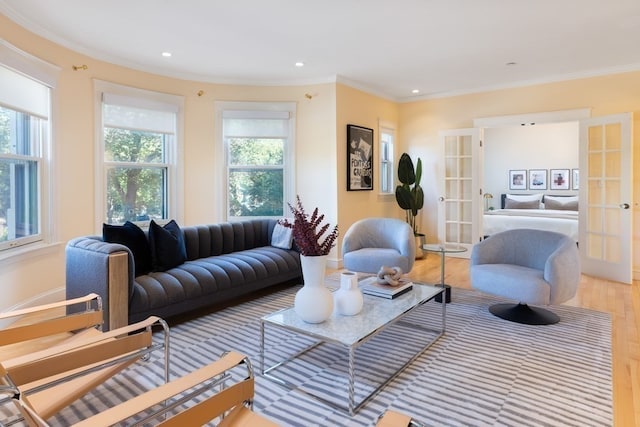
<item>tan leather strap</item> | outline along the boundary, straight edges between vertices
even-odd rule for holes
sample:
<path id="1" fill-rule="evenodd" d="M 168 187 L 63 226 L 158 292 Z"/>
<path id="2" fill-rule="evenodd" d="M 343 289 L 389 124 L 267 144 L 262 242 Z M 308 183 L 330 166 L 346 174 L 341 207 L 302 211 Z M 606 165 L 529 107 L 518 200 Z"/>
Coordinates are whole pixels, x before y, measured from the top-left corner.
<path id="1" fill-rule="evenodd" d="M 220 359 L 193 372 L 168 383 L 160 386 L 78 423 L 76 426 L 91 427 L 97 425 L 112 425 L 128 418 L 146 409 L 162 402 L 211 378 L 218 376 L 242 362 L 246 357 L 238 352 L 230 352 Z M 253 396 L 253 378 L 248 378 L 237 388 L 220 398 L 225 401 L 240 401 Z M 208 420 L 215 418 L 222 412 L 217 413 L 216 403 L 213 403 L 206 409 Z M 202 416 L 200 409 L 193 411 L 198 417 Z M 184 425 L 202 425 L 200 424 L 180 424 Z M 212 398 L 222 394 L 218 392 Z"/>
<path id="2" fill-rule="evenodd" d="M 383 415 L 376 425 L 376 427 L 406 427 L 410 425 L 411 421 L 411 417 L 401 413 L 391 410 L 387 410 Z"/>
<path id="3" fill-rule="evenodd" d="M 27 341 L 32 339 L 50 336 L 58 333 L 75 331 L 101 325 L 103 321 L 103 315 L 102 311 L 88 312 L 73 314 L 57 318 L 43 320 L 33 324 L 20 326 L 11 327 L 6 329 L 0 330 L 0 345 L 7 345 Z"/>
<path id="4" fill-rule="evenodd" d="M 61 301 L 53 303 L 31 307 L 19 310 L 15 310 L 2 313 L 0 313 L 0 320 L 8 318 L 21 316 L 27 314 L 35 313 L 40 311 L 44 311 L 52 309 L 90 301 L 99 298 L 98 294 L 92 293 L 85 296 L 73 299 Z"/>
<path id="5" fill-rule="evenodd" d="M 81 347 L 94 345 L 102 341 L 107 341 L 122 335 L 126 335 L 146 328 L 152 326 L 160 320 L 158 317 L 152 316 L 145 320 L 125 327 L 91 336 L 88 336 L 83 339 L 61 344 L 54 347 L 14 358 L 6 360 L 3 364 L 6 369 L 11 372 L 11 367 L 23 365 L 39 360 L 66 353 L 77 349 Z"/>

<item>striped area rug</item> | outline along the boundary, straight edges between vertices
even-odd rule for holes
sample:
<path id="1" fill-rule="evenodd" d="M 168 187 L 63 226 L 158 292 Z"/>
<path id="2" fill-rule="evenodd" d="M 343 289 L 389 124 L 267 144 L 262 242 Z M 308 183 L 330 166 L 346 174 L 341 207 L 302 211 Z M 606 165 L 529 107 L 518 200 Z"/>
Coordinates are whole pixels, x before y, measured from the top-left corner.
<path id="1" fill-rule="evenodd" d="M 562 318 L 559 324 L 544 326 L 519 325 L 493 317 L 486 308 L 497 299 L 471 290 L 453 289 L 453 302 L 447 306 L 447 333 L 385 388 L 353 417 L 347 415 L 296 391 L 290 391 L 259 375 L 259 317 L 292 304 L 297 287 L 292 287 L 173 326 L 171 368 L 173 376 L 184 374 L 217 358 L 224 350 L 233 349 L 251 356 L 257 375 L 254 409 L 285 426 L 374 426 L 379 414 L 389 407 L 408 414 L 429 426 L 612 426 L 611 342 L 611 323 L 609 314 L 565 306 L 551 308 Z M 117 402 L 138 394 L 145 389 L 161 382 L 160 360 L 153 359 L 139 363 L 51 420 L 56 425 L 68 425 Z M 331 400 L 345 402 L 344 380 L 345 350 L 332 345 L 322 345 L 295 364 L 281 371 L 292 382 Z M 425 337 L 398 326 L 380 339 L 367 343 L 358 355 L 362 360 L 357 369 L 364 374 L 357 380 L 358 397 L 365 390 L 375 389 L 376 380 L 388 370 L 400 365 L 412 350 L 412 345 Z M 304 345 L 305 341 L 286 333 L 267 332 L 269 354 L 283 355 Z M 417 321 L 432 322 L 441 305 L 430 301 L 414 315 Z"/>

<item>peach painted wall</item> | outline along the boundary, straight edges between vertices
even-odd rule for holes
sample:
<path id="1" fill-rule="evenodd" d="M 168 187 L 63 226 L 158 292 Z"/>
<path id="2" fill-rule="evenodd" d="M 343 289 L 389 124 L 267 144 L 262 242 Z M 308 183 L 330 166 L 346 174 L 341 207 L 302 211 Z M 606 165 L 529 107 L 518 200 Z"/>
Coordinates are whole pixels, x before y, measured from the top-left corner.
<path id="1" fill-rule="evenodd" d="M 67 241 L 77 236 L 99 233 L 95 228 L 94 187 L 95 164 L 94 159 L 94 79 L 150 90 L 184 96 L 185 100 L 184 157 L 184 185 L 179 189 L 184 195 L 183 225 L 211 223 L 222 220 L 220 205 L 224 200 L 221 194 L 222 163 L 220 157 L 222 150 L 216 140 L 214 101 L 284 101 L 297 103 L 295 156 L 297 191 L 307 206 L 318 206 L 333 224 L 338 220 L 335 167 L 337 161 L 336 140 L 336 84 L 277 87 L 265 87 L 222 85 L 182 80 L 155 75 L 99 61 L 60 46 L 33 34 L 0 15 L 0 37 L 22 50 L 61 68 L 54 104 L 55 124 L 54 134 L 55 204 L 55 243 L 46 249 L 0 261 L 1 310 L 32 299 L 47 300 L 47 295 L 61 296 L 65 278 L 65 263 L 64 248 Z M 74 71 L 71 66 L 87 64 L 88 70 Z"/>
<path id="2" fill-rule="evenodd" d="M 400 105 L 400 139 L 403 149 L 422 154 L 425 170 L 425 214 L 422 219 L 422 225 L 426 232 L 429 240 L 434 240 L 437 233 L 437 199 L 439 195 L 437 189 L 439 145 L 438 132 L 442 130 L 473 127 L 473 120 L 486 117 L 545 112 L 586 108 L 590 108 L 593 117 L 602 116 L 625 112 L 634 112 L 633 171 L 640 171 L 640 71 L 606 76 L 553 83 L 438 99 L 418 101 Z M 640 272 L 640 172 L 633 175 L 633 224 L 634 272 Z"/>
<path id="3" fill-rule="evenodd" d="M 339 212 L 339 223 L 342 236 L 354 222 L 365 217 L 395 217 L 404 219 L 403 211 L 397 206 L 394 196 L 380 195 L 379 156 L 379 122 L 395 124 L 397 129 L 399 108 L 398 104 L 338 83 L 336 108 L 337 114 L 337 148 L 338 152 L 337 173 L 337 189 Z M 347 128 L 348 124 L 374 129 L 374 148 L 373 152 L 374 174 L 374 183 L 372 191 L 347 191 L 347 158 L 346 154 L 347 146 Z M 398 141 L 396 141 L 396 159 L 401 153 L 398 148 Z"/>

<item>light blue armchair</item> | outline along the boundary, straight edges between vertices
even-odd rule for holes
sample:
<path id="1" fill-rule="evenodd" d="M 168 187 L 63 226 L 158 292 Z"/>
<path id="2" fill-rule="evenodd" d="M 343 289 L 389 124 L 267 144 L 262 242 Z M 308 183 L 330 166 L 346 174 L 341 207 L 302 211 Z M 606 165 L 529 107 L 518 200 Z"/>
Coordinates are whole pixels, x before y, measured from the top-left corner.
<path id="1" fill-rule="evenodd" d="M 478 290 L 520 302 L 516 304 L 495 304 L 489 308 L 491 313 L 506 320 L 535 325 L 557 323 L 560 319 L 558 315 L 546 309 L 528 306 L 529 304 L 542 305 L 560 304 L 570 299 L 575 295 L 580 279 L 580 263 L 579 252 L 575 241 L 563 234 L 548 231 L 528 229 L 515 229 L 495 234 L 474 246 L 472 250 L 470 262 L 470 278 L 472 287 Z"/>
<path id="2" fill-rule="evenodd" d="M 415 239 L 412 229 L 405 221 L 391 218 L 365 218 L 354 223 L 347 231 L 344 236 L 342 246 L 343 264 L 345 268 L 352 271 L 376 274 L 382 266 L 395 267 L 400 267 L 404 273 L 408 273 L 412 268 L 415 261 Z"/>

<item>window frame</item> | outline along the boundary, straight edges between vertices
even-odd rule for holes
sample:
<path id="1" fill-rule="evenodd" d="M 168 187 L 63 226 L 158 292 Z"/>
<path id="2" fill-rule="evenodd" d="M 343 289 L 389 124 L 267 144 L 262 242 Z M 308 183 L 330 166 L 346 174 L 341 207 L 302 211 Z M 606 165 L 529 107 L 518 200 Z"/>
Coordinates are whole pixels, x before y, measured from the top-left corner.
<path id="1" fill-rule="evenodd" d="M 56 87 L 61 68 L 44 61 L 17 48 L 6 41 L 0 39 L 0 66 L 40 85 L 46 90 L 46 98 L 40 107 L 46 107 L 46 117 L 40 117 L 40 113 L 24 110 L 18 106 L 2 104 L 6 108 L 46 120 L 40 125 L 39 132 L 37 154 L 23 155 L 6 154 L 2 157 L 18 160 L 29 161 L 36 161 L 37 176 L 36 181 L 38 206 L 37 221 L 38 233 L 0 243 L 0 261 L 5 261 L 17 256 L 48 246 L 55 242 L 57 236 L 54 225 L 56 222 L 53 192 L 55 187 L 53 148 L 55 142 L 54 135 L 54 127 L 56 115 L 55 107 L 57 98 Z"/>
<path id="2" fill-rule="evenodd" d="M 121 97 L 133 103 L 138 107 L 153 110 L 163 111 L 167 109 L 174 109 L 175 115 L 175 132 L 172 143 L 165 146 L 165 159 L 163 163 L 136 163 L 134 167 L 144 167 L 149 165 L 155 168 L 167 167 L 166 197 L 167 205 L 166 220 L 174 219 L 179 223 L 183 223 L 184 214 L 183 210 L 184 200 L 183 192 L 179 190 L 183 185 L 184 175 L 183 158 L 184 100 L 183 96 L 174 95 L 127 86 L 99 80 L 94 80 L 95 130 L 95 143 L 96 149 L 95 162 L 95 233 L 102 234 L 102 225 L 106 222 L 107 194 L 107 174 L 109 169 L 122 164 L 118 162 L 106 161 L 105 156 L 103 101 L 105 95 L 116 99 Z M 148 227 L 150 220 L 132 221 L 144 229 Z"/>
<path id="3" fill-rule="evenodd" d="M 217 170 L 221 171 L 219 178 L 220 182 L 220 192 L 225 203 L 221 203 L 218 213 L 219 217 L 227 221 L 239 221 L 248 219 L 267 218 L 279 218 L 287 215 L 288 211 L 287 201 L 293 200 L 295 193 L 295 154 L 296 102 L 254 102 L 232 101 L 219 101 L 215 103 L 216 129 L 216 137 L 218 148 L 218 156 L 220 160 Z M 271 111 L 276 115 L 280 113 L 288 113 L 288 134 L 285 138 L 282 169 L 283 173 L 283 216 L 243 216 L 233 217 L 229 216 L 229 173 L 230 169 L 227 142 L 223 124 L 225 111 L 237 112 L 239 116 L 243 115 L 249 119 L 254 112 L 256 119 L 265 118 Z M 281 167 L 268 166 L 256 166 L 256 169 L 277 168 Z"/>
<path id="4" fill-rule="evenodd" d="M 379 166 L 380 172 L 379 177 L 379 194 L 385 196 L 395 195 L 395 175 L 396 143 L 395 145 L 397 131 L 395 125 L 387 122 L 380 122 L 378 127 L 379 143 Z M 389 166 L 386 177 L 389 183 L 389 188 L 386 192 L 383 185 L 385 178 L 385 165 Z M 384 140 L 384 135 L 391 135 L 391 143 Z M 389 144 L 390 148 L 385 151 L 385 144 Z M 389 154 L 389 158 L 384 157 L 385 152 Z"/>

